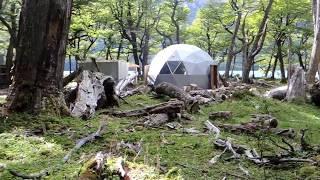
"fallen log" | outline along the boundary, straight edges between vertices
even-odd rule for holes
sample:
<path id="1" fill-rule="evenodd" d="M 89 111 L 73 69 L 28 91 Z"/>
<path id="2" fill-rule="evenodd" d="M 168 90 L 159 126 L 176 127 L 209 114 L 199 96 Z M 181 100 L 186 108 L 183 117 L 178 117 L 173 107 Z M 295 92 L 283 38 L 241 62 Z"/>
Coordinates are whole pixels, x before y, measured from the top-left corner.
<path id="1" fill-rule="evenodd" d="M 190 95 L 194 97 L 195 96 L 199 95 L 206 98 L 210 98 L 214 97 L 214 93 L 213 95 L 212 90 L 193 90 L 187 93 L 191 94 Z"/>
<path id="2" fill-rule="evenodd" d="M 105 112 L 105 113 L 118 117 L 136 117 L 143 116 L 151 114 L 164 114 L 162 113 L 169 114 L 174 114 L 181 113 L 183 108 L 184 104 L 182 101 L 176 100 L 172 100 L 167 102 L 158 104 L 156 105 L 150 106 L 140 109 L 131 110 L 127 111 L 107 112 Z"/>
<path id="3" fill-rule="evenodd" d="M 187 111 L 191 113 L 195 113 L 199 111 L 200 109 L 200 103 L 193 97 L 181 89 L 177 87 L 172 84 L 165 82 L 163 82 L 161 83 L 155 87 L 155 92 L 160 95 L 166 95 L 172 98 L 176 98 L 179 100 L 184 102 L 184 107 Z"/>
<path id="4" fill-rule="evenodd" d="M 192 103 L 193 103 L 194 99 L 187 93 L 185 92 L 181 89 L 177 87 L 170 83 L 164 82 L 161 83 L 155 87 L 155 92 L 158 94 L 162 95 L 166 95 L 172 98 L 176 98 L 181 101 L 185 102 L 186 105 Z"/>

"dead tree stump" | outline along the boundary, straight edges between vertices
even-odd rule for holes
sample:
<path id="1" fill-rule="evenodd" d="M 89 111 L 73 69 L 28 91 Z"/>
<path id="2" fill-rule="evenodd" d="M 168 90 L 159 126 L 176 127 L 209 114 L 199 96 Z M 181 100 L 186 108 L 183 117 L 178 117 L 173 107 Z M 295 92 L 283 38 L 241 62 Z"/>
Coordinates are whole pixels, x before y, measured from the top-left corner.
<path id="1" fill-rule="evenodd" d="M 72 103 L 70 103 L 70 109 L 72 116 L 76 117 L 80 117 L 84 119 L 87 119 L 92 117 L 96 110 L 96 109 L 105 107 L 110 106 L 118 105 L 118 102 L 116 98 L 114 89 L 115 83 L 112 77 L 102 74 L 97 72 L 93 73 L 89 71 L 83 71 L 80 75 L 79 81 L 78 83 L 75 101 Z"/>
<path id="2" fill-rule="evenodd" d="M 318 82 L 312 86 L 310 90 L 311 100 L 316 106 L 320 106 L 320 82 Z"/>
<path id="3" fill-rule="evenodd" d="M 305 74 L 304 70 L 300 67 L 297 67 L 294 72 L 289 82 L 288 89 L 286 96 L 287 101 L 292 102 L 305 102 L 306 98 L 306 89 Z"/>

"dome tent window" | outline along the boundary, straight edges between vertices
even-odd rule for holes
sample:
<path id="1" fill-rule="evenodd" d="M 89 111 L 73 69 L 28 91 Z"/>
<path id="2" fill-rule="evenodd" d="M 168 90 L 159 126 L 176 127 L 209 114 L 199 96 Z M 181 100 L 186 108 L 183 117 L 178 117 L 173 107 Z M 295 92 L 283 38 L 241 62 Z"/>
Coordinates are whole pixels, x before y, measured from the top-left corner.
<path id="1" fill-rule="evenodd" d="M 168 66 L 167 63 L 162 67 L 162 68 L 160 72 L 160 74 L 171 74 L 171 71 Z"/>
<path id="2" fill-rule="evenodd" d="M 210 65 L 216 65 L 217 63 L 206 52 L 195 46 L 184 44 L 176 44 L 178 45 L 173 45 L 166 48 L 161 51 L 154 57 L 149 69 L 148 77 L 148 81 L 152 84 L 156 85 L 162 82 L 168 82 L 173 84 L 181 88 L 184 86 L 192 84 L 196 84 L 200 87 L 206 89 L 210 87 L 209 74 L 210 76 Z"/>
<path id="3" fill-rule="evenodd" d="M 183 63 L 180 63 L 179 65 L 174 72 L 174 74 L 187 74 L 186 69 Z"/>
<path id="4" fill-rule="evenodd" d="M 172 73 L 174 73 L 177 68 L 181 63 L 181 61 L 168 61 L 167 64 L 168 64 L 170 68 Z"/>

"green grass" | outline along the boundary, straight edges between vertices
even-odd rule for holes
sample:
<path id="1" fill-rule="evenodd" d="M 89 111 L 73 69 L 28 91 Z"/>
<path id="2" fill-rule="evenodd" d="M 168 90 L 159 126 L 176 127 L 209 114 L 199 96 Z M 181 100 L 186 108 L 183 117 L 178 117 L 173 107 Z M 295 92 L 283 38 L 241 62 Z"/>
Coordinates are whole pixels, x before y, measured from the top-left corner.
<path id="1" fill-rule="evenodd" d="M 219 162 L 212 166 L 208 164 L 209 159 L 222 152 L 214 147 L 211 136 L 199 136 L 183 134 L 179 131 L 171 130 L 163 127 L 154 129 L 137 128 L 133 131 L 125 131 L 132 128 L 131 123 L 137 120 L 137 118 L 114 118 L 104 115 L 100 115 L 88 121 L 72 118 L 49 117 L 45 116 L 35 117 L 24 114 L 10 116 L 8 119 L 0 119 L 0 163 L 5 163 L 11 168 L 24 172 L 35 172 L 54 165 L 61 164 L 62 157 L 73 147 L 76 140 L 96 130 L 100 120 L 106 119 L 108 126 L 107 131 L 102 138 L 86 145 L 73 155 L 69 163 L 63 164 L 61 168 L 52 171 L 46 179 L 72 179 L 76 178 L 84 162 L 99 151 L 112 152 L 132 162 L 137 154 L 124 149 L 117 149 L 116 144 L 122 140 L 126 142 L 143 142 L 143 152 L 135 161 L 142 166 L 156 167 L 157 162 L 168 170 L 176 170 L 185 179 L 222 179 L 227 173 L 243 175 L 239 169 L 239 164 L 248 169 L 253 179 L 303 179 L 308 177 L 312 180 L 319 176 L 319 168 L 312 166 L 300 166 L 289 169 L 283 169 L 259 167 L 244 159 L 224 161 L 230 154 L 223 155 Z M 250 118 L 250 114 L 257 113 L 269 113 L 277 118 L 282 128 L 293 128 L 297 130 L 304 128 L 310 129 L 307 138 L 312 144 L 319 144 L 320 132 L 320 113 L 319 108 L 311 105 L 303 104 L 299 105 L 264 99 L 247 95 L 240 98 L 229 100 L 223 103 L 202 107 L 201 112 L 195 115 L 193 121 L 180 123 L 185 127 L 194 127 L 198 130 L 202 130 L 210 112 L 224 110 L 233 111 L 233 118 L 226 123 L 236 123 L 247 122 Z M 245 135 L 237 135 L 223 132 L 221 136 L 231 138 L 232 142 L 259 149 L 263 147 L 267 153 L 273 153 L 281 151 L 266 139 L 258 142 L 257 137 Z M 125 99 L 129 104 L 122 103 L 120 110 L 134 109 L 162 102 L 164 99 L 156 99 L 148 95 L 139 95 Z M 11 175 L 5 170 L 0 170 L 0 179 L 14 179 Z M 25 132 L 34 132 L 38 132 L 36 137 L 32 136 L 27 137 Z M 289 141 L 296 145 L 299 138 Z M 44 134 L 40 131 L 43 127 L 47 130 Z M 156 180 L 160 176 L 149 177 Z M 162 134 L 168 143 L 164 143 Z M 152 170 L 148 173 L 156 173 Z"/>

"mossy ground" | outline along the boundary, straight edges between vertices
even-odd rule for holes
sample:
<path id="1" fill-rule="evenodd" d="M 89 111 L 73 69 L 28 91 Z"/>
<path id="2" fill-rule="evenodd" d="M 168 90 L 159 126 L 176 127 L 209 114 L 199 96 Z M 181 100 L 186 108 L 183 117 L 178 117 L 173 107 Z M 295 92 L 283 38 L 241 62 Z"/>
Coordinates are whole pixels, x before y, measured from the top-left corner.
<path id="1" fill-rule="evenodd" d="M 143 164 L 153 167 L 161 166 L 174 171 L 185 179 L 221 179 L 227 174 L 236 174 L 243 175 L 239 168 L 239 164 L 247 169 L 253 179 L 302 179 L 306 178 L 315 179 L 320 177 L 320 169 L 316 167 L 307 165 L 286 169 L 259 167 L 244 159 L 225 161 L 229 154 L 224 155 L 220 161 L 212 166 L 208 164 L 209 159 L 222 152 L 214 147 L 211 136 L 184 134 L 175 130 L 170 130 L 164 127 L 155 129 L 135 128 L 135 131 L 123 131 L 131 128 L 130 124 L 138 118 L 112 118 L 98 113 L 95 118 L 87 121 L 73 118 L 40 116 L 36 117 L 24 114 L 13 115 L 6 119 L 0 119 L 0 163 L 7 164 L 9 168 L 24 172 L 32 173 L 61 163 L 62 158 L 74 145 L 76 140 L 96 130 L 101 120 L 106 120 L 108 124 L 107 131 L 102 138 L 86 145 L 73 155 L 70 161 L 57 169 L 53 169 L 47 179 L 75 179 L 84 163 L 88 159 L 99 151 L 112 152 L 124 157 L 129 161 Z M 269 113 L 278 119 L 281 127 L 298 129 L 309 128 L 307 139 L 314 144 L 320 144 L 320 113 L 319 108 L 311 105 L 303 104 L 299 105 L 265 99 L 248 95 L 244 95 L 239 98 L 228 100 L 223 103 L 202 107 L 201 112 L 195 115 L 193 121 L 181 122 L 184 127 L 194 127 L 199 130 L 203 129 L 204 123 L 208 118 L 208 112 L 227 110 L 233 112 L 233 118 L 226 123 L 238 123 L 248 121 L 252 113 Z M 231 138 L 234 143 L 241 144 L 251 147 L 255 147 L 257 150 L 264 149 L 265 153 L 280 152 L 279 148 L 275 147 L 268 139 L 269 135 L 258 136 L 235 135 L 223 131 L 222 136 Z M 150 95 L 137 95 L 127 99 L 128 104 L 123 103 L 120 110 L 137 108 L 147 105 L 158 103 L 165 100 L 154 98 Z M 115 148 L 116 144 L 122 140 L 128 142 L 143 142 L 143 152 L 135 159 L 136 153 Z M 15 179 L 5 170 L 0 170 L 0 179 Z M 299 139 L 290 141 L 296 145 Z"/>

